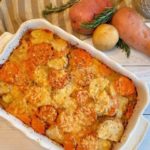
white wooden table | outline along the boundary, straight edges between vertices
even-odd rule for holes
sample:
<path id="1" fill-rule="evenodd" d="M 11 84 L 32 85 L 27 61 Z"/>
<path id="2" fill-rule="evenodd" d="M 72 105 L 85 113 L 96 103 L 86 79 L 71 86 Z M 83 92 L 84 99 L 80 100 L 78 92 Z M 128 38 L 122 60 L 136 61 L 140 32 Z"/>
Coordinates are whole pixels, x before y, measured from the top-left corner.
<path id="1" fill-rule="evenodd" d="M 13 127 L 6 121 L 0 118 L 0 150 L 44 150 L 44 148 L 40 147 L 39 144 L 25 137 L 25 135 Z M 150 88 L 150 57 L 148 57 L 140 53 L 133 50 L 132 49 L 131 55 L 129 59 L 127 59 L 125 55 L 122 51 L 123 50 L 116 49 L 108 52 L 105 52 L 109 57 L 113 59 L 119 63 L 127 69 L 135 74 L 142 80 L 148 83 L 149 85 Z M 139 150 L 150 150 L 150 127 L 142 143 L 138 149 Z M 150 121 L 150 104 L 149 106 L 145 111 L 143 115 L 146 118 Z M 91 40 L 86 40 L 86 42 L 91 43 Z"/>

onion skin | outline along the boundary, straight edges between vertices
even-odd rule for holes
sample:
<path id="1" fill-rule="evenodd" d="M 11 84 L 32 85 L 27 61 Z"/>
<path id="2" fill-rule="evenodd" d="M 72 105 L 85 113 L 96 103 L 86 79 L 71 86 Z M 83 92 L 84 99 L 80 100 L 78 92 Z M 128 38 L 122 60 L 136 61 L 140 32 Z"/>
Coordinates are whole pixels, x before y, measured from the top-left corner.
<path id="1" fill-rule="evenodd" d="M 123 40 L 130 46 L 136 50 L 143 52 L 148 55 L 150 56 L 150 28 L 146 26 L 144 22 L 142 17 L 133 9 L 132 8 L 124 7 L 125 8 L 120 8 L 115 14 L 112 19 L 112 25 L 116 27 L 119 33 L 120 38 Z"/>
<path id="2" fill-rule="evenodd" d="M 96 15 L 100 13 L 107 7 L 112 7 L 112 5 L 110 1 L 108 0 L 81 0 L 81 1 L 77 3 L 73 6 L 70 9 L 69 14 L 71 22 L 71 23 L 73 30 L 79 33 L 87 35 L 92 34 L 93 30 L 89 29 L 85 29 L 81 27 L 82 23 L 88 22 L 92 21 L 95 16 Z"/>

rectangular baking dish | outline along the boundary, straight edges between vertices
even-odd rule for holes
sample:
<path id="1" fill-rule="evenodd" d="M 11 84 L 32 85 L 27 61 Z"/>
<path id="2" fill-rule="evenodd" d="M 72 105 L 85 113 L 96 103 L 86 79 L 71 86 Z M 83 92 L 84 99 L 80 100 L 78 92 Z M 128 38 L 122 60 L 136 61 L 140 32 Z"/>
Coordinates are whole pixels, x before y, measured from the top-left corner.
<path id="1" fill-rule="evenodd" d="M 0 65 L 4 64 L 15 47 L 16 48 L 19 44 L 19 42 L 22 37 L 24 33 L 30 29 L 47 29 L 51 31 L 72 44 L 76 46 L 86 50 L 87 51 L 94 57 L 98 59 L 111 68 L 117 72 L 129 77 L 131 79 L 132 79 L 137 89 L 138 97 L 138 101 L 133 113 L 132 117 L 130 119 L 127 127 L 122 138 L 120 143 L 116 144 L 114 148 L 114 150 L 118 149 L 125 150 L 129 150 L 136 149 L 144 136 L 145 133 L 148 127 L 148 122 L 142 117 L 142 113 L 149 103 L 149 91 L 147 85 L 143 82 L 138 79 L 135 75 L 125 69 L 120 65 L 109 58 L 107 56 L 90 45 L 78 39 L 72 35 L 64 31 L 58 27 L 51 24 L 47 21 L 43 19 L 35 19 L 27 21 L 21 25 L 17 32 L 13 35 L 7 32 L 3 34 L 0 38 Z M 41 135 L 33 131 L 33 129 L 25 125 L 19 120 L 13 116 L 11 115 L 1 108 L 0 109 L 0 116 L 7 120 L 13 125 L 24 133 L 28 137 L 36 141 L 41 144 L 44 148 L 51 150 L 59 150 L 63 149 L 63 148 L 54 142 L 44 136 Z"/>

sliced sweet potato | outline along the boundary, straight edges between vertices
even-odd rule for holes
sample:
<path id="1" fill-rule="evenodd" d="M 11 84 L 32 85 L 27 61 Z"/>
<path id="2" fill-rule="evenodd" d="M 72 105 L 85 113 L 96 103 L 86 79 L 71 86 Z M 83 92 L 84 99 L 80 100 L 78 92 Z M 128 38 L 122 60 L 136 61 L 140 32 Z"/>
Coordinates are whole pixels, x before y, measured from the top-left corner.
<path id="1" fill-rule="evenodd" d="M 33 129 L 37 132 L 41 134 L 45 134 L 45 126 L 44 122 L 37 117 L 35 116 L 32 117 L 31 125 Z"/>
<path id="2" fill-rule="evenodd" d="M 134 85 L 132 81 L 126 77 L 122 76 L 115 82 L 115 87 L 118 93 L 119 94 L 123 96 L 128 96 L 134 94 L 136 90 Z"/>

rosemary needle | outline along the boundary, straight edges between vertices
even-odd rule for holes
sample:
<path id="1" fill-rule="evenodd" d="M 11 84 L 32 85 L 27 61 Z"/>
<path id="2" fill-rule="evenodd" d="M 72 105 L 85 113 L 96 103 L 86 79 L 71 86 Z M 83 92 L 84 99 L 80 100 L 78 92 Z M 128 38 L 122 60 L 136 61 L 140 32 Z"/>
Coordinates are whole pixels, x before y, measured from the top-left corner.
<path id="1" fill-rule="evenodd" d="M 112 17 L 116 11 L 116 8 L 114 7 L 110 7 L 112 8 L 107 8 L 93 19 L 91 22 L 86 22 L 82 24 L 81 25 L 82 28 L 89 29 L 93 29 L 100 25 L 101 24 L 108 22 L 112 19 Z"/>
<path id="2" fill-rule="evenodd" d="M 119 39 L 118 43 L 115 45 L 119 48 L 121 48 L 126 54 L 128 58 L 130 55 L 130 47 L 121 39 Z"/>
<path id="3" fill-rule="evenodd" d="M 42 11 L 43 16 L 46 16 L 52 13 L 60 12 L 65 10 L 65 9 L 69 8 L 73 5 L 79 1 L 80 0 L 69 0 L 68 2 L 58 7 L 52 7 L 52 6 L 51 2 L 48 6 L 47 5 L 44 11 L 43 9 L 43 13 Z"/>

